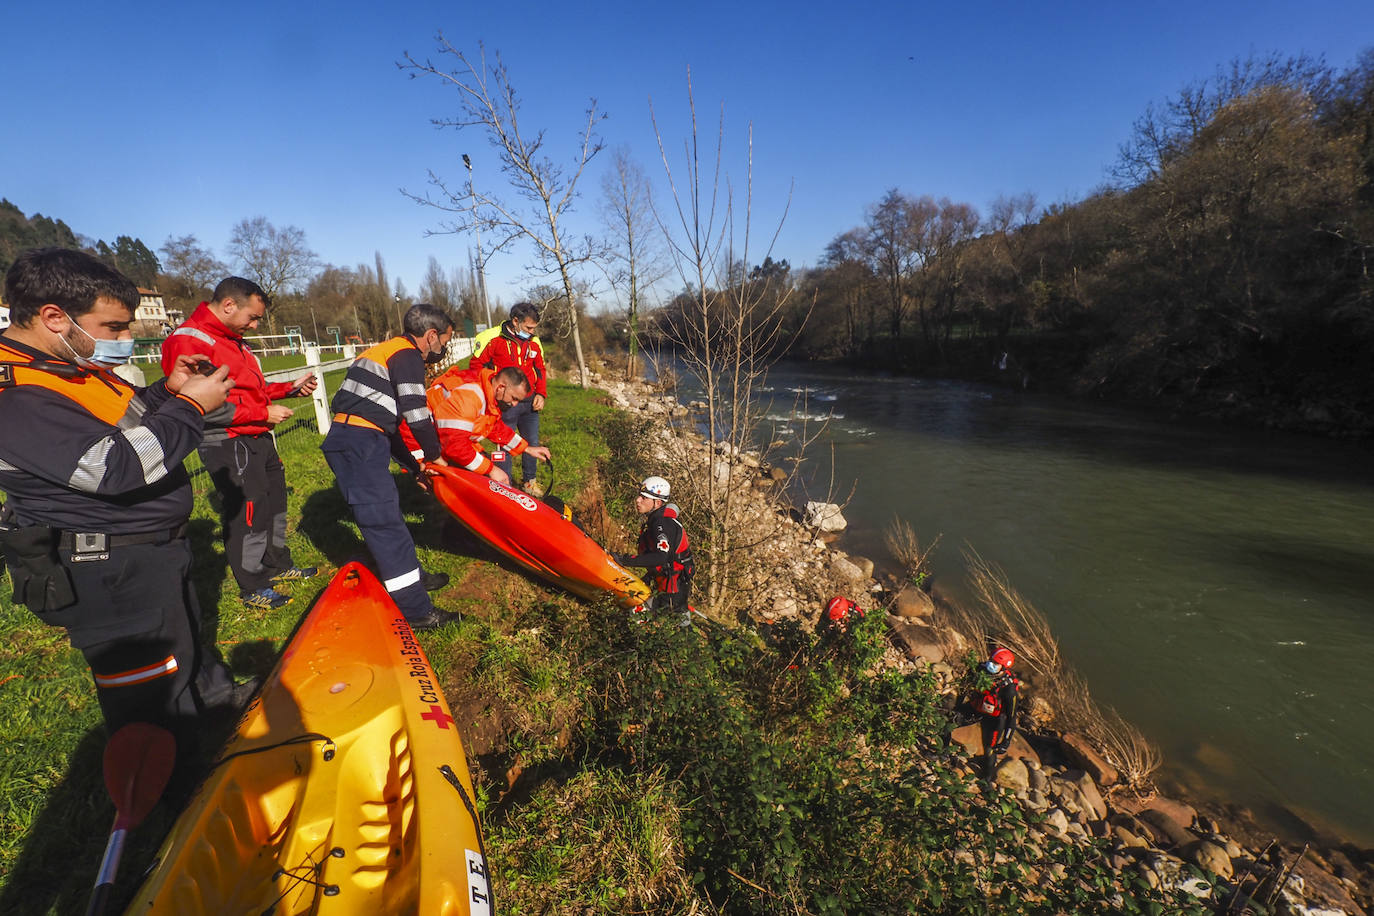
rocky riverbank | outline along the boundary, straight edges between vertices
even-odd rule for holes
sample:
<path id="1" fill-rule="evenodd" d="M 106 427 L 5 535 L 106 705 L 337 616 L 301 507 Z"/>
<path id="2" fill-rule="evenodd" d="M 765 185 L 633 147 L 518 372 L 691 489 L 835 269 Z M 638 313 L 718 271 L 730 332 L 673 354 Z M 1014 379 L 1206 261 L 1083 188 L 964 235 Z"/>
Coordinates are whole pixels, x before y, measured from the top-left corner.
<path id="1" fill-rule="evenodd" d="M 1020 730 L 992 778 L 1028 811 L 1038 814 L 1040 834 L 1083 844 L 1106 844 L 1117 872 L 1135 871 L 1152 885 L 1183 889 L 1224 913 L 1265 912 L 1313 914 L 1364 914 L 1374 906 L 1374 851 L 1331 843 L 1322 848 L 1284 843 L 1266 836 L 1242 818 L 1226 817 L 1224 804 L 1191 805 L 1159 794 L 1146 785 L 1126 786 L 1109 752 L 1064 726 L 1031 677 L 1023 689 Z M 965 685 L 965 652 L 982 652 L 942 614 L 938 596 L 875 573 L 872 560 L 845 554 L 836 538 L 845 525 L 840 507 L 818 503 L 793 508 L 781 490 L 789 475 L 752 452 L 739 454 L 700 438 L 692 409 L 644 383 L 599 377 L 592 384 L 607 391 L 619 409 L 653 418 L 661 430 L 655 456 L 682 479 L 705 473 L 732 487 L 732 529 L 752 533 L 756 557 L 734 587 L 746 597 L 738 617 L 761 632 L 786 621 L 814 629 L 830 596 L 848 594 L 871 612 L 886 615 L 889 647 L 881 665 L 906 673 L 928 668 L 951 711 Z M 981 778 L 982 732 L 976 724 L 951 729 L 950 746 L 968 756 L 961 766 L 971 782 Z M 1034 856 L 1034 840 L 1025 847 Z"/>

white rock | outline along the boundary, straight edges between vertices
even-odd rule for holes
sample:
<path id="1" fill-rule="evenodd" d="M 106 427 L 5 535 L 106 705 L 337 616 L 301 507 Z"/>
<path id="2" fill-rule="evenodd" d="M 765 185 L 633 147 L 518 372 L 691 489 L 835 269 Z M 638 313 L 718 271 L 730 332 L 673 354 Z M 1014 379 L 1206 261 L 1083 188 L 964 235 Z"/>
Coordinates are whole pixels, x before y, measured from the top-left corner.
<path id="1" fill-rule="evenodd" d="M 806 507 L 805 516 L 806 524 L 823 532 L 843 531 L 848 525 L 839 506 L 834 504 L 816 501 L 809 501 Z"/>

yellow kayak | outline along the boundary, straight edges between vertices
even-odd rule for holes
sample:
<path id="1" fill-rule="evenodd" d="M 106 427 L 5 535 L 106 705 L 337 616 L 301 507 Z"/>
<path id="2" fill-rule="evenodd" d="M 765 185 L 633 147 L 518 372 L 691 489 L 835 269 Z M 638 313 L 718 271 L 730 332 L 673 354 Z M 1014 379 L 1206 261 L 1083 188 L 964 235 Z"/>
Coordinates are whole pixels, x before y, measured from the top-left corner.
<path id="1" fill-rule="evenodd" d="M 129 914 L 406 914 L 487 916 L 493 909 L 473 791 L 461 741 L 435 674 L 411 630 L 377 579 L 361 565 L 352 562 L 338 572 L 298 629 L 216 765 L 164 843 L 155 868 L 128 909 Z"/>

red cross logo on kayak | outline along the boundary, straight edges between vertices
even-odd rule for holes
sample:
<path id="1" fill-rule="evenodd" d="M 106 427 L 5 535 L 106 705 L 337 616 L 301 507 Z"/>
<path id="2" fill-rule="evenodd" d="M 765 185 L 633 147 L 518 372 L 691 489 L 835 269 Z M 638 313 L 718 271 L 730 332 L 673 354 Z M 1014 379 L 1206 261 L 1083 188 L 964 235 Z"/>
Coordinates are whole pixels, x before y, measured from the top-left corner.
<path id="1" fill-rule="evenodd" d="M 429 707 L 429 712 L 420 714 L 420 718 L 426 720 L 431 720 L 437 723 L 440 728 L 447 730 L 451 722 L 455 721 L 453 717 L 444 712 L 443 708 L 436 704 Z"/>

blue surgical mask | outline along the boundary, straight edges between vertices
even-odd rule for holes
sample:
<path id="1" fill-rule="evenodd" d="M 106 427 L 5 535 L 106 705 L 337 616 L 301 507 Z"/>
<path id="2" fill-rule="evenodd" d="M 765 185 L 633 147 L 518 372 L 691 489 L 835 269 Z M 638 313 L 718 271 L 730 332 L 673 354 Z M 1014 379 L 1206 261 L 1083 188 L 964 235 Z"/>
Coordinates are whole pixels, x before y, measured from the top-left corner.
<path id="1" fill-rule="evenodd" d="M 514 332 L 517 337 L 522 340 L 528 340 L 532 339 L 533 335 L 531 333 L 520 330 L 515 330 Z"/>
<path id="2" fill-rule="evenodd" d="M 131 338 L 120 340 L 97 339 L 92 336 L 73 319 L 67 316 L 72 325 L 94 343 L 94 353 L 89 357 L 81 357 L 63 337 L 63 342 L 71 352 L 75 362 L 84 368 L 99 369 L 128 363 L 132 357 L 135 341 Z"/>

